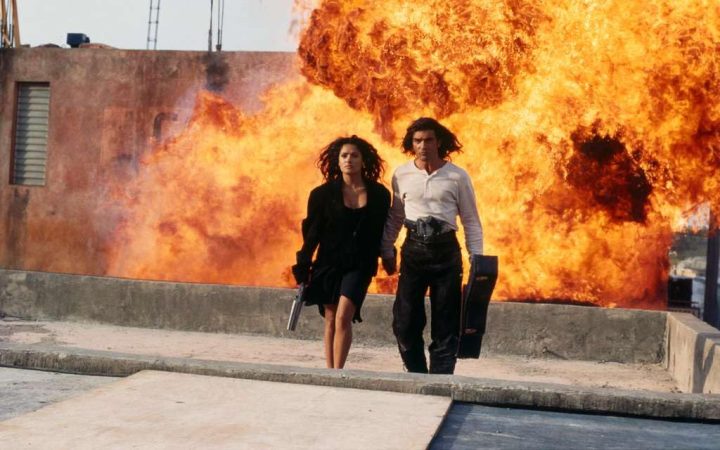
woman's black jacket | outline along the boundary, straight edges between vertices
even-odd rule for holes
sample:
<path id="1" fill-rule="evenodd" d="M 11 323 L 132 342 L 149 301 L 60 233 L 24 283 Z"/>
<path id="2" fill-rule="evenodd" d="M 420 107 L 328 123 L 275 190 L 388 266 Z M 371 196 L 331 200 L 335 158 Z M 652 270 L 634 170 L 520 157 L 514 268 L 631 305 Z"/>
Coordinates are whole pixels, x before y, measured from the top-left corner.
<path id="1" fill-rule="evenodd" d="M 316 269 L 322 265 L 341 269 L 348 263 L 348 248 L 352 249 L 359 267 L 371 275 L 376 275 L 381 241 L 385 222 L 390 205 L 390 191 L 379 183 L 366 180 L 367 202 L 365 214 L 358 225 L 356 240 L 351 246 L 343 232 L 344 208 L 342 189 L 342 179 L 322 184 L 311 191 L 308 202 L 307 216 L 302 222 L 303 246 L 297 253 L 297 263 L 292 270 L 298 283 L 307 281 L 311 265 Z M 318 250 L 315 262 L 311 264 L 316 247 Z"/>

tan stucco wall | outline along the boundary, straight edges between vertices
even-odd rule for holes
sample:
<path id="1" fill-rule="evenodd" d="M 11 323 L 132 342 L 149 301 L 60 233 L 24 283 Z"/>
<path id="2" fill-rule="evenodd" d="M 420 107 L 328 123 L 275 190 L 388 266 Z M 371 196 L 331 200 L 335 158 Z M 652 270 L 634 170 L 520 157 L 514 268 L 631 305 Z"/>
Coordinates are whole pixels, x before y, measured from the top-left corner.
<path id="1" fill-rule="evenodd" d="M 230 101 L 250 112 L 260 107 L 259 94 L 272 84 L 293 76 L 295 57 L 293 53 L 245 52 L 220 53 L 94 49 L 30 48 L 26 49 L 0 50 L 0 267 L 88 274 L 103 274 L 106 268 L 107 236 L 116 225 L 116 220 L 106 207 L 109 176 L 120 182 L 136 171 L 139 157 L 150 148 L 154 133 L 168 134 L 189 115 L 196 92 L 209 86 Z M 46 187 L 10 186 L 11 161 L 17 82 L 49 82 L 51 90 Z M 161 120 L 175 115 L 176 120 Z"/>

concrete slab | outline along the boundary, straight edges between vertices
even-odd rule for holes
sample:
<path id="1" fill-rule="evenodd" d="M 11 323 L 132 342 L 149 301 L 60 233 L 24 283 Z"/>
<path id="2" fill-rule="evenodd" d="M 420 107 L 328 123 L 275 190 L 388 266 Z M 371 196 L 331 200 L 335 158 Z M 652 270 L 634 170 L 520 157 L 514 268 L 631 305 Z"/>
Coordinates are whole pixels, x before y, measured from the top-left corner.
<path id="1" fill-rule="evenodd" d="M 19 318 L 38 320 L 89 321 L 125 326 L 209 332 L 265 334 L 269 336 L 322 340 L 323 325 L 316 308 L 308 308 L 302 313 L 297 330 L 293 333 L 286 330 L 288 314 L 295 291 L 288 289 L 136 280 L 0 269 L 0 313 Z M 666 312 L 562 305 L 491 302 L 488 314 L 488 324 L 482 350 L 484 355 L 509 354 L 535 358 L 552 357 L 563 359 L 626 363 L 661 363 L 663 359 Z M 363 307 L 363 322 L 353 328 L 355 342 L 373 345 L 395 345 L 391 324 L 393 295 L 368 295 Z"/>
<path id="2" fill-rule="evenodd" d="M 688 313 L 668 313 L 666 337 L 665 366 L 670 374 L 676 379 L 680 389 L 685 392 L 720 394 L 720 331 Z"/>
<path id="3" fill-rule="evenodd" d="M 720 395 L 696 394 L 673 394 L 645 391 L 580 387 L 547 383 L 521 382 L 454 376 L 304 368 L 271 364 L 258 364 L 125 354 L 73 348 L 52 349 L 46 346 L 25 346 L 0 342 L 0 366 L 39 369 L 61 372 L 125 376 L 144 370 L 158 370 L 246 379 L 429 395 L 444 396 L 460 401 L 480 404 L 629 415 L 664 418 L 677 418 L 691 420 L 720 421 Z"/>
<path id="4" fill-rule="evenodd" d="M 0 448 L 85 449 L 110 448 L 148 448 L 259 449 L 272 448 L 361 449 L 423 449 L 427 447 L 441 423 L 451 403 L 449 398 L 313 386 L 147 371 L 35 412 L 0 423 Z"/>
<path id="5" fill-rule="evenodd" d="M 125 376 L 147 369 L 260 380 L 447 396 L 457 400 L 490 405 L 551 408 L 572 411 L 588 411 L 656 417 L 704 420 L 720 420 L 720 395 L 678 394 L 671 376 L 659 365 L 638 365 L 552 359 L 532 359 L 498 355 L 460 361 L 456 377 L 404 374 L 395 347 L 353 346 L 348 361 L 349 370 L 339 371 L 323 369 L 322 342 L 246 335 L 173 331 L 66 322 L 38 322 L 0 320 L 0 366 L 37 369 L 82 374 Z"/>
<path id="6" fill-rule="evenodd" d="M 74 348 L 161 357 L 184 358 L 266 364 L 279 364 L 311 368 L 325 368 L 322 342 L 255 335 L 189 332 L 70 322 L 39 322 L 8 320 L 0 320 L 0 341 L 31 346 L 51 346 L 59 351 L 73 354 Z M 530 358 L 513 355 L 492 354 L 476 359 L 460 360 L 456 367 L 456 375 L 516 381 L 528 381 L 590 387 L 651 390 L 661 392 L 677 392 L 676 383 L 661 364 L 645 364 L 568 360 L 556 358 Z M 396 346 L 376 346 L 354 343 L 345 366 L 349 369 L 400 373 L 404 371 Z"/>

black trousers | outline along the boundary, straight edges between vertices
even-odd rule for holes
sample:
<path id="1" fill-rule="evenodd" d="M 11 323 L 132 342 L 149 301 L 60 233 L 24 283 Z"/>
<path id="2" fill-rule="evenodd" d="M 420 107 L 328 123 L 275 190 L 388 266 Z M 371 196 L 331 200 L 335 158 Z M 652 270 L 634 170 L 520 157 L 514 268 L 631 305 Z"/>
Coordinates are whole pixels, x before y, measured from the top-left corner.
<path id="1" fill-rule="evenodd" d="M 441 242 L 425 242 L 408 237 L 402 246 L 399 282 L 393 309 L 393 329 L 404 364 L 409 372 L 429 373 L 424 350 L 423 330 L 426 324 L 424 300 L 428 287 L 430 291 L 431 316 L 430 373 L 441 374 L 452 374 L 455 367 L 459 338 L 462 272 L 462 260 L 460 247 L 453 233 L 450 239 L 445 239 Z"/>

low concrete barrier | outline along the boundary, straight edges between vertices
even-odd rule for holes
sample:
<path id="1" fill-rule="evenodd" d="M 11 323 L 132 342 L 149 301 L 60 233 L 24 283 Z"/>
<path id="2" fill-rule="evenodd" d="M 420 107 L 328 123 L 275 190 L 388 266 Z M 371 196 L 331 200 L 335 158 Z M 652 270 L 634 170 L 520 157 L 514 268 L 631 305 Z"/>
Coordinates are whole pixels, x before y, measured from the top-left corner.
<path id="1" fill-rule="evenodd" d="M 690 314 L 671 312 L 667 315 L 666 357 L 664 363 L 666 368 L 675 379 L 682 392 L 720 394 L 720 331 L 714 328 Z"/>
<path id="2" fill-rule="evenodd" d="M 89 321 L 127 326 L 210 332 L 247 333 L 306 339 L 322 339 L 322 322 L 314 306 L 303 311 L 296 333 L 286 331 L 287 316 L 295 291 L 288 289 L 148 281 L 0 269 L 0 312 L 12 316 L 35 320 Z M 664 360 L 666 323 L 665 312 L 559 305 L 492 302 L 489 310 L 488 325 L 482 352 L 490 354 L 509 354 L 539 357 L 633 363 L 660 363 Z M 362 311 L 364 322 L 355 326 L 354 336 L 357 343 L 396 345 L 391 330 L 393 296 L 369 294 Z"/>
<path id="3" fill-rule="evenodd" d="M 278 365 L 202 360 L 187 358 L 169 358 L 77 349 L 70 353 L 64 348 L 59 349 L 45 346 L 11 344 L 0 341 L 0 367 L 12 367 L 60 372 L 116 376 L 128 376 L 143 370 L 155 370 L 268 381 L 429 395 L 448 396 L 457 401 L 504 407 L 541 408 L 554 410 L 626 415 L 667 419 L 698 420 L 720 422 L 720 397 L 697 394 L 662 393 L 649 391 L 590 388 L 545 383 L 510 381 L 442 375 L 433 375 L 305 368 Z"/>

